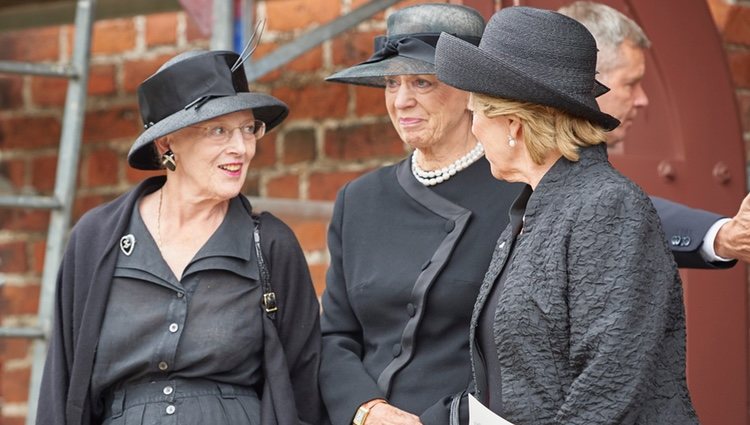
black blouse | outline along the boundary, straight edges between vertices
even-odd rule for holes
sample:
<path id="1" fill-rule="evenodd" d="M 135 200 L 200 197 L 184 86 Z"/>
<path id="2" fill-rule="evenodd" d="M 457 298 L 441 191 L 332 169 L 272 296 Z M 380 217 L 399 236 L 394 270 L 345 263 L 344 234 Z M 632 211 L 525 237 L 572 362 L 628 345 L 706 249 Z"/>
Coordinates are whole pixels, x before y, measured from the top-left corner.
<path id="1" fill-rule="evenodd" d="M 486 399 L 482 400 L 492 411 L 499 414 L 503 414 L 502 403 L 502 383 L 501 366 L 496 352 L 497 348 L 494 339 L 494 325 L 502 291 L 507 277 L 507 273 L 515 257 L 514 245 L 522 233 L 525 209 L 530 193 L 529 191 L 524 191 L 518 197 L 509 211 L 511 234 L 511 239 L 507 242 L 503 241 L 498 243 L 508 243 L 509 259 L 505 264 L 496 284 L 492 288 L 480 315 L 477 336 L 478 347 L 481 351 L 483 364 L 475 366 L 479 375 L 484 376 L 488 389 Z"/>
<path id="2" fill-rule="evenodd" d="M 179 282 L 164 260 L 144 223 L 137 207 L 133 211 L 128 232 L 134 236 L 135 244 L 130 255 L 120 250 L 99 340 L 92 378 L 92 392 L 101 396 L 123 384 L 148 381 L 153 379 L 202 378 L 235 385 L 254 386 L 262 381 L 262 356 L 263 338 L 259 305 L 261 290 L 250 253 L 254 249 L 250 232 L 253 227 L 252 220 L 236 197 L 231 202 L 223 222 L 187 266 Z M 251 229 L 247 232 L 239 232 L 235 229 Z"/>

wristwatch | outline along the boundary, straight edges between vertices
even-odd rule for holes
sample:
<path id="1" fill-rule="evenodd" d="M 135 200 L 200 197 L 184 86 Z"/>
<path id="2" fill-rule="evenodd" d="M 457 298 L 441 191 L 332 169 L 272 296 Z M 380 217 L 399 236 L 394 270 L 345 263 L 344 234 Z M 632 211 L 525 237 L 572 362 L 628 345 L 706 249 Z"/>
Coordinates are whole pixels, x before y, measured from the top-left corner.
<path id="1" fill-rule="evenodd" d="M 377 404 L 383 403 L 387 403 L 387 401 L 382 399 L 376 399 L 369 402 L 363 404 L 359 407 L 354 416 L 352 423 L 354 425 L 364 425 L 368 415 L 369 415 L 371 408 Z"/>
<path id="2" fill-rule="evenodd" d="M 357 412 L 356 412 L 352 422 L 353 425 L 364 425 L 367 417 L 369 415 L 370 409 L 368 408 L 363 405 L 358 408 Z"/>

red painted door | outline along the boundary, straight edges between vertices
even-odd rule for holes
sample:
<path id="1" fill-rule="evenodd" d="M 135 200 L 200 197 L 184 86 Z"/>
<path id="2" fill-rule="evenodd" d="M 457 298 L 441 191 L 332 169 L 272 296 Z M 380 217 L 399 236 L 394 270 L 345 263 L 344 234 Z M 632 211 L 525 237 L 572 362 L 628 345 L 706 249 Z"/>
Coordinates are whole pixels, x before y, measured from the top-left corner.
<path id="1" fill-rule="evenodd" d="M 661 0 L 607 0 L 601 1 L 627 14 L 639 23 L 652 41 L 652 47 L 648 53 L 644 85 L 651 103 L 634 124 L 621 151 L 611 154 L 611 160 L 619 169 L 642 186 L 648 193 L 697 207 L 729 215 L 735 212 L 746 191 L 745 151 L 732 83 L 721 42 L 705 1 Z M 748 424 L 748 339 L 747 275 L 745 265 L 741 264 L 728 271 L 682 271 L 685 293 L 688 334 L 688 382 L 702 425 Z M 501 0 L 502 6 L 524 5 L 554 9 L 572 1 L 548 0 Z M 477 8 L 488 16 L 494 8 L 494 0 L 463 0 L 464 4 Z"/>

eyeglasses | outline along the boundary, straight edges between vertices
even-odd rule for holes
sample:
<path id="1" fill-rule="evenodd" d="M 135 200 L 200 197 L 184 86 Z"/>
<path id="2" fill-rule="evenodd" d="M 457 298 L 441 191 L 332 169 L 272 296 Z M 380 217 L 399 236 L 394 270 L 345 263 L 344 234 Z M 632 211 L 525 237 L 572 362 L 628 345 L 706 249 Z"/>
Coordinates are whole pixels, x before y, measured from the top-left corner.
<path id="1" fill-rule="evenodd" d="M 259 140 L 264 136 L 266 129 L 266 124 L 262 121 L 257 119 L 252 122 L 249 122 L 239 126 L 230 128 L 220 124 L 208 126 L 189 126 L 189 127 L 203 130 L 204 134 L 204 137 L 210 140 L 220 142 L 225 142 L 231 139 L 234 130 L 239 129 L 243 139 L 248 140 L 252 138 Z"/>

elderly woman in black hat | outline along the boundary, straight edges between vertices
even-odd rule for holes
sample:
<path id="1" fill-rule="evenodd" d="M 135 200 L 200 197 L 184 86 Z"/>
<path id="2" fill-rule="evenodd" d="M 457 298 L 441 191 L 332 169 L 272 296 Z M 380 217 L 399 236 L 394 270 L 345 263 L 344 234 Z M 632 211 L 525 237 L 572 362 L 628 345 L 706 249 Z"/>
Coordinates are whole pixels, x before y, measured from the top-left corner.
<path id="1" fill-rule="evenodd" d="M 318 313 L 319 307 L 301 249 L 289 228 L 270 214 L 255 215 L 247 199 L 239 195 L 259 139 L 288 115 L 287 105 L 270 96 L 249 91 L 240 56 L 234 52 L 193 50 L 170 60 L 138 88 L 139 107 L 146 129 L 131 148 L 127 161 L 132 167 L 144 170 L 166 169 L 166 176 L 149 178 L 124 195 L 87 213 L 74 227 L 59 273 L 55 319 L 36 421 L 40 424 L 86 425 L 91 424 L 246 424 L 291 425 L 324 423 L 324 413 L 317 386 L 320 342 Z"/>
<path id="2" fill-rule="evenodd" d="M 436 59 L 437 74 L 442 82 L 473 93 L 469 103 L 474 112 L 473 133 L 482 140 L 495 178 L 526 184 L 510 210 L 510 223 L 497 242 L 472 317 L 470 338 L 474 394 L 477 399 L 516 425 L 573 424 L 698 424 L 685 381 L 685 325 L 680 278 L 651 202 L 636 185 L 615 171 L 607 159 L 604 132 L 614 129 L 620 122 L 599 110 L 594 97 L 608 90 L 595 80 L 596 43 L 582 24 L 555 12 L 513 6 L 497 12 L 490 21 L 478 47 L 445 33 L 438 40 Z"/>
<path id="3" fill-rule="evenodd" d="M 507 209 L 521 187 L 493 180 L 481 144 L 471 133 L 471 115 L 467 108 L 468 94 L 436 80 L 434 61 L 435 46 L 441 31 L 449 32 L 472 44 L 479 44 L 485 21 L 477 11 L 463 6 L 443 4 L 424 4 L 401 9 L 388 17 L 387 36 L 376 39 L 376 53 L 365 62 L 331 76 L 329 81 L 370 86 L 384 90 L 387 110 L 400 137 L 415 152 L 399 163 L 378 169 L 347 184 L 337 197 L 328 239 L 331 261 L 323 303 L 322 332 L 321 390 L 333 424 L 436 424 L 446 417 L 451 395 L 465 388 L 470 378 L 468 331 L 471 310 L 497 238 L 507 222 Z"/>

